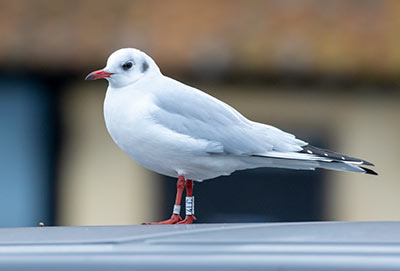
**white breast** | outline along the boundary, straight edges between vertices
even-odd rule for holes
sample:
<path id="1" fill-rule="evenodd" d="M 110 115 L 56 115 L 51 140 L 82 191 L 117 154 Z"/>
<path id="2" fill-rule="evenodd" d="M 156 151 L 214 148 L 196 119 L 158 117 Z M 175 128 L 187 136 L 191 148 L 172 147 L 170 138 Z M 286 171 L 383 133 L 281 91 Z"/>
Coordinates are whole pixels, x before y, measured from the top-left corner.
<path id="1" fill-rule="evenodd" d="M 170 135 L 170 131 L 167 130 L 153 121 L 149 116 L 149 112 L 154 109 L 154 105 L 151 94 L 138 91 L 119 89 L 112 89 L 108 88 L 104 104 L 104 113 L 106 126 L 111 136 L 117 145 L 137 162 L 143 166 L 153 171 L 172 177 L 178 177 L 180 165 L 186 158 L 179 154 L 180 145 L 179 140 L 176 136 Z"/>
<path id="2" fill-rule="evenodd" d="M 148 149 L 146 142 L 147 127 L 149 127 L 149 120 L 145 118 L 149 108 L 145 107 L 152 103 L 145 102 L 151 97 L 149 95 L 145 96 L 140 96 L 140 93 L 129 91 L 122 89 L 112 89 L 108 88 L 104 104 L 104 114 L 106 126 L 109 133 L 117 145 L 125 152 L 138 162 L 143 165 L 146 163 L 146 153 Z"/>

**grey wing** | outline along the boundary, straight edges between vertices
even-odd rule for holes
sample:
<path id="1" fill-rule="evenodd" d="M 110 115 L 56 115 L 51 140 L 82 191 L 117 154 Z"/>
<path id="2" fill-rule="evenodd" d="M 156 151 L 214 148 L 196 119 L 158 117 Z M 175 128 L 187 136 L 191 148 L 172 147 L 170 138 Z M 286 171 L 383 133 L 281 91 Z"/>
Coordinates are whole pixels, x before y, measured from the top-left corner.
<path id="1" fill-rule="evenodd" d="M 216 152 L 221 152 L 239 155 L 250 155 L 274 151 L 284 152 L 301 151 L 301 147 L 307 143 L 297 139 L 292 135 L 282 131 L 274 127 L 248 120 L 233 108 L 219 100 L 205 93 L 173 80 L 174 84 L 164 86 L 162 90 L 162 95 L 154 96 L 156 107 L 151 114 L 154 121 L 175 132 L 183 134 L 198 139 L 207 140 L 214 146 L 219 145 L 223 148 L 215 148 Z M 209 151 L 213 153 L 213 148 Z"/>
<path id="2" fill-rule="evenodd" d="M 195 139 L 205 140 L 209 142 L 206 152 L 214 153 L 222 153 L 248 156 L 250 160 L 254 157 L 262 160 L 258 160 L 260 166 L 265 166 L 264 161 L 273 161 L 276 167 L 303 169 L 312 169 L 317 167 L 329 169 L 360 172 L 372 174 L 376 173 L 359 165 L 373 165 L 369 162 L 314 147 L 290 134 L 271 126 L 251 121 L 247 119 L 230 106 L 205 93 L 170 79 L 161 87 L 162 95 L 154 95 L 156 108 L 152 111 L 151 116 L 155 122 L 174 132 L 188 136 Z"/>

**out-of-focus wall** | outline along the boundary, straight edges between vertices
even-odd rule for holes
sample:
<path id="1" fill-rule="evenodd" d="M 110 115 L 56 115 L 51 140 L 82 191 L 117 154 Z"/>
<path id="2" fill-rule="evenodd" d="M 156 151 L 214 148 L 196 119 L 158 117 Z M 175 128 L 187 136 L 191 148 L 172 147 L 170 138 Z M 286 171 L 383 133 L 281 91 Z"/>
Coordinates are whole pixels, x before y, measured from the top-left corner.
<path id="1" fill-rule="evenodd" d="M 8 1 L 2 0 L 0 4 L 0 34 L 2 38 L 0 45 L 0 62 L 16 67 L 21 64 L 33 68 L 81 71 L 91 65 L 103 65 L 105 57 L 114 50 L 123 47 L 136 47 L 151 53 L 163 67 L 179 72 L 199 72 L 202 77 L 209 69 L 220 72 L 236 70 L 247 73 L 275 73 L 286 72 L 328 74 L 352 76 L 367 76 L 397 78 L 400 70 L 400 37 L 397 32 L 400 25 L 400 2 L 395 0 L 369 1 L 347 0 L 331 1 L 314 0 L 288 1 L 275 0 L 231 1 L 227 0 L 215 1 L 210 0 L 196 1 L 170 0 L 135 1 L 123 0 L 108 1 L 104 0 L 58 1 L 41 0 L 33 1 L 26 0 Z"/>

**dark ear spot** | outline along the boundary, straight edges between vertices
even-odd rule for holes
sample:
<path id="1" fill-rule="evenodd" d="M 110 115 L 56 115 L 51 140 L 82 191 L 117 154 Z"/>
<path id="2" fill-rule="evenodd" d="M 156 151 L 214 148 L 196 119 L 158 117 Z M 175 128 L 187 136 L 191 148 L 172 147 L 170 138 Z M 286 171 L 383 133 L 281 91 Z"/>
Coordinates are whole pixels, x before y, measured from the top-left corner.
<path id="1" fill-rule="evenodd" d="M 143 73 L 147 71 L 149 67 L 148 63 L 145 61 L 142 63 L 141 70 L 142 74 Z"/>

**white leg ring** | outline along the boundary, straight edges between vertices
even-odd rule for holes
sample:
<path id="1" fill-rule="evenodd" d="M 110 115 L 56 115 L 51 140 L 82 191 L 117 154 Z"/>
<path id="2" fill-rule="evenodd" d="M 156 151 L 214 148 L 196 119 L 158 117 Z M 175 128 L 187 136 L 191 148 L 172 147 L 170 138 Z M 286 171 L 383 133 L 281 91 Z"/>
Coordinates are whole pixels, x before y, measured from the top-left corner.
<path id="1" fill-rule="evenodd" d="M 186 197 L 186 202 L 185 207 L 186 211 L 186 215 L 194 215 L 194 197 Z"/>
<path id="2" fill-rule="evenodd" d="M 173 214 L 178 214 L 179 215 L 180 214 L 181 206 L 179 205 L 174 205 L 173 212 Z"/>

